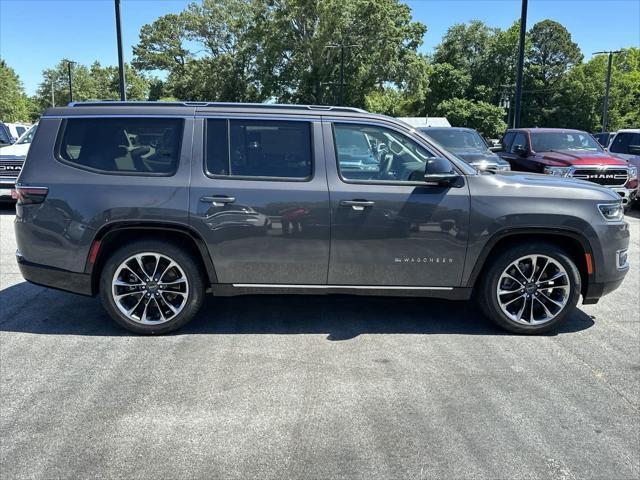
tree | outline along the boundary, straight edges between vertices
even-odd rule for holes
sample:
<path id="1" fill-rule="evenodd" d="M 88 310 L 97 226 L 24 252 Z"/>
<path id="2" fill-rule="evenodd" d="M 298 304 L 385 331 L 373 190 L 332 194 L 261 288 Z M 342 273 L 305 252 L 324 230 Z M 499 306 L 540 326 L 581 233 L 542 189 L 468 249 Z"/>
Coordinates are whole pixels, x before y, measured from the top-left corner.
<path id="1" fill-rule="evenodd" d="M 459 69 L 448 63 L 435 63 L 432 67 L 429 79 L 429 93 L 427 99 L 427 113 L 433 113 L 439 104 L 446 100 L 465 97 L 471 84 L 471 75 L 465 70 Z"/>
<path id="2" fill-rule="evenodd" d="M 118 67 L 112 66 L 103 67 L 97 60 L 90 67 L 77 63 L 73 65 L 72 74 L 72 82 L 74 101 L 101 100 L 119 100 L 119 82 Z M 42 110 L 51 106 L 53 99 L 56 105 L 65 105 L 70 101 L 69 92 L 68 59 L 62 59 L 56 66 L 43 71 L 43 77 L 36 94 L 36 100 Z M 125 72 L 127 87 L 127 98 L 131 100 L 146 100 L 149 95 L 149 80 L 127 64 L 125 64 Z"/>
<path id="3" fill-rule="evenodd" d="M 503 109 L 497 106 L 485 102 L 456 98 L 444 101 L 437 107 L 437 114 L 446 117 L 452 125 L 456 126 L 474 128 L 487 138 L 496 138 L 501 136 L 504 132 L 506 128 L 506 124 L 503 119 L 505 113 Z"/>
<path id="4" fill-rule="evenodd" d="M 526 58 L 525 73 L 525 86 L 526 94 L 523 101 L 525 105 L 523 109 L 523 123 L 530 125 L 548 125 L 552 118 L 558 116 L 559 86 L 569 70 L 582 62 L 583 56 L 578 47 L 571 39 L 571 35 L 566 28 L 557 22 L 550 20 L 545 20 L 535 24 L 528 33 L 530 41 L 530 49 Z"/>
<path id="5" fill-rule="evenodd" d="M 249 28 L 254 27 L 258 9 L 264 9 L 263 2 L 258 1 L 230 0 L 219 1 L 205 0 L 200 4 L 192 3 L 178 15 L 172 14 L 161 17 L 151 24 L 142 27 L 138 45 L 134 46 L 134 66 L 144 70 L 162 70 L 169 73 L 167 80 L 163 85 L 163 94 L 187 100 L 238 101 L 263 101 L 254 82 L 255 50 L 256 46 L 247 41 Z M 196 51 L 191 51 L 187 44 Z"/>
<path id="6" fill-rule="evenodd" d="M 163 17 L 141 29 L 140 43 L 134 48 L 134 65 L 148 70 L 159 69 L 169 72 L 165 90 L 177 98 L 236 101 L 261 101 L 273 99 L 283 102 L 310 103 L 336 103 L 338 99 L 340 62 L 342 55 L 340 45 L 344 44 L 345 104 L 364 107 L 366 95 L 387 85 L 410 91 L 411 95 L 425 97 L 427 60 L 416 52 L 426 30 L 424 25 L 412 21 L 409 7 L 396 0 L 328 0 L 321 2 L 302 0 L 276 0 L 269 2 L 258 0 L 205 0 L 200 4 L 191 4 L 179 16 Z M 199 52 L 194 54 L 187 45 Z"/>
<path id="7" fill-rule="evenodd" d="M 25 121 L 29 120 L 32 106 L 29 98 L 25 95 L 21 81 L 13 69 L 8 66 L 4 60 L 0 59 L 0 117 L 3 121 L 12 122 Z"/>
<path id="8" fill-rule="evenodd" d="M 423 70 L 424 59 L 416 53 L 426 29 L 422 23 L 412 21 L 409 7 L 396 0 L 328 0 L 324 2 L 311 2 L 304 0 L 283 0 L 272 5 L 258 21 L 255 30 L 260 47 L 257 59 L 260 82 L 265 86 L 265 94 L 286 102 L 309 103 L 338 103 L 339 97 L 340 63 L 344 44 L 344 104 L 363 107 L 367 93 L 388 83 L 400 87 L 415 81 L 408 76 L 407 65 L 415 65 L 413 72 Z"/>

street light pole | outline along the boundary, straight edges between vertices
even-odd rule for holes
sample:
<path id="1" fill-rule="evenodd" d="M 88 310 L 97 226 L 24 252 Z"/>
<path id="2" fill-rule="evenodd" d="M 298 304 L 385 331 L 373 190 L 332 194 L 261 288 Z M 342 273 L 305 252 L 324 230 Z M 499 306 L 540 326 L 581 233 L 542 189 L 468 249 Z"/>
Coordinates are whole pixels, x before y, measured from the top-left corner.
<path id="1" fill-rule="evenodd" d="M 51 106 L 54 107 L 55 107 L 55 98 L 54 89 L 55 87 L 54 82 L 54 78 L 53 74 L 50 74 L 49 77 L 51 88 Z"/>
<path id="2" fill-rule="evenodd" d="M 118 55 L 119 71 L 119 79 L 120 101 L 126 101 L 126 89 L 125 76 L 123 55 L 122 38 L 121 24 L 120 13 L 120 0 L 115 0 L 115 18 L 116 22 L 117 44 Z"/>
<path id="3" fill-rule="evenodd" d="M 528 4 L 528 0 L 522 0 L 522 6 L 520 22 L 520 29 L 518 54 L 517 73 L 515 97 L 514 128 L 519 128 L 520 124 L 523 80 L 524 59 L 526 35 L 526 28 Z"/>
<path id="4" fill-rule="evenodd" d="M 73 98 L 72 79 L 72 64 L 73 64 L 77 63 L 69 60 L 67 61 L 68 71 L 69 95 L 70 101 L 71 102 L 73 102 Z"/>
<path id="5" fill-rule="evenodd" d="M 339 95 L 338 104 L 343 106 L 344 102 L 344 87 L 347 85 L 344 78 L 345 74 L 344 70 L 345 56 L 345 48 L 354 48 L 360 46 L 357 44 L 346 44 L 343 43 L 339 44 L 330 44 L 325 48 L 335 49 L 340 48 L 340 59 L 339 82 L 338 84 L 339 88 Z"/>
<path id="6" fill-rule="evenodd" d="M 608 109 L 610 86 L 611 81 L 612 65 L 613 55 L 621 51 L 602 51 L 600 52 L 596 52 L 592 55 L 603 54 L 608 54 L 608 61 L 606 81 L 605 90 L 605 94 L 603 102 L 602 127 L 600 131 L 606 132 L 608 125 Z"/>

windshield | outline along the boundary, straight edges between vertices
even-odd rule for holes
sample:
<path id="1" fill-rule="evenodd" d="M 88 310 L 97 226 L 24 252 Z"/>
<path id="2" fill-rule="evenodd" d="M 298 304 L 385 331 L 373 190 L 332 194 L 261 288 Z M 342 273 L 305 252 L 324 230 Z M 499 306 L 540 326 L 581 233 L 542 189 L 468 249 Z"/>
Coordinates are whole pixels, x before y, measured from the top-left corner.
<path id="1" fill-rule="evenodd" d="M 602 151 L 601 147 L 592 136 L 584 132 L 531 132 L 532 149 L 537 152 L 568 150 L 597 151 Z"/>
<path id="2" fill-rule="evenodd" d="M 4 125 L 0 123 L 0 145 L 9 145 L 11 142 L 6 129 Z"/>
<path id="3" fill-rule="evenodd" d="M 36 130 L 37 125 L 34 125 L 22 135 L 16 143 L 19 144 L 28 144 L 32 142 L 33 136 Z"/>
<path id="4" fill-rule="evenodd" d="M 486 151 L 487 147 L 485 143 L 478 133 L 474 131 L 465 130 L 443 129 L 429 129 L 421 131 L 448 149 L 461 150 Z"/>

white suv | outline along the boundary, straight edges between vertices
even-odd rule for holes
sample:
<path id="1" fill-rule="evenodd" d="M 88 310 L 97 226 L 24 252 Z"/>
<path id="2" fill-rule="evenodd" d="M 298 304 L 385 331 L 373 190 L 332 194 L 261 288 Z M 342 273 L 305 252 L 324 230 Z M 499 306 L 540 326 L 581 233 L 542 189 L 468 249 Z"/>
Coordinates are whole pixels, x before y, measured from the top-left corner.
<path id="1" fill-rule="evenodd" d="M 640 169 L 640 129 L 624 129 L 618 131 L 612 139 L 608 151 L 614 156 L 628 161 L 628 163 Z M 638 201 L 638 197 L 636 194 L 636 201 Z"/>

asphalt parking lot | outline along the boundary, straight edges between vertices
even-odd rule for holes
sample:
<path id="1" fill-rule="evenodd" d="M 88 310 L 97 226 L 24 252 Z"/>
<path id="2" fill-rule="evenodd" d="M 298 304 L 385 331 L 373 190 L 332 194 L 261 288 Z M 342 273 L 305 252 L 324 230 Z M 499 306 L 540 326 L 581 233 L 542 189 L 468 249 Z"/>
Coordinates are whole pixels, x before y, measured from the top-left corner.
<path id="1" fill-rule="evenodd" d="M 114 325 L 96 300 L 25 284 L 14 260 L 13 212 L 5 207 L 0 213 L 0 478 L 116 478 L 121 479 L 264 478 L 611 479 L 640 478 L 640 209 L 627 218 L 632 227 L 632 269 L 621 288 L 592 306 L 583 306 L 554 334 L 538 337 L 507 335 L 482 318 L 472 304 L 398 298 L 271 296 L 209 299 L 203 312 L 183 332 L 159 338 L 134 337 Z"/>

